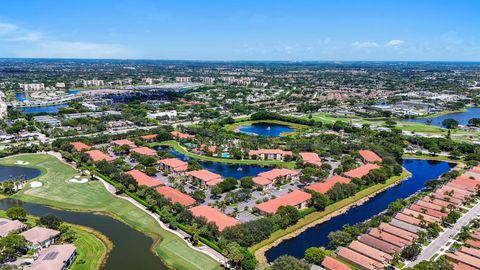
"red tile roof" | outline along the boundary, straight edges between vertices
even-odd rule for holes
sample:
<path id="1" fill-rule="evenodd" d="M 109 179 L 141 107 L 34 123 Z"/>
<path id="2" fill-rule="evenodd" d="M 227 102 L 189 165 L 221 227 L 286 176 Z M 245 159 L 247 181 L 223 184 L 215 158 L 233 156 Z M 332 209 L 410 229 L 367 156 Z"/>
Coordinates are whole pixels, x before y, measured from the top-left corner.
<path id="1" fill-rule="evenodd" d="M 480 248 L 480 241 L 475 240 L 471 239 L 469 239 L 465 241 L 465 243 L 471 246 L 476 248 Z"/>
<path id="2" fill-rule="evenodd" d="M 380 250 L 386 253 L 391 254 L 401 251 L 402 250 L 398 247 L 382 240 L 376 238 L 372 236 L 367 234 L 363 234 L 357 239 L 361 242 Z"/>
<path id="3" fill-rule="evenodd" d="M 471 172 L 475 173 L 480 174 L 480 165 L 478 165 L 474 167 L 469 170 L 469 172 Z"/>
<path id="4" fill-rule="evenodd" d="M 401 221 L 403 221 L 410 224 L 419 226 L 421 223 L 421 221 L 419 219 L 406 215 L 402 213 L 397 213 L 395 216 L 395 218 Z"/>
<path id="5" fill-rule="evenodd" d="M 302 152 L 298 154 L 301 156 L 301 157 L 304 163 L 306 163 L 314 165 L 318 167 L 320 167 L 322 163 L 321 164 L 321 160 L 317 153 L 311 152 Z"/>
<path id="6" fill-rule="evenodd" d="M 159 135 L 157 134 L 148 134 L 150 135 L 146 135 L 140 136 L 141 139 L 146 140 L 150 140 L 154 139 Z"/>
<path id="7" fill-rule="evenodd" d="M 214 146 L 208 146 L 208 148 L 205 144 L 201 144 L 199 148 L 202 150 L 206 150 L 206 151 L 211 153 L 215 153 L 217 149 L 216 146 L 212 145 Z"/>
<path id="8" fill-rule="evenodd" d="M 433 203 L 427 202 L 423 200 L 420 200 L 414 203 L 420 206 L 435 210 L 440 211 L 445 207 Z"/>
<path id="9" fill-rule="evenodd" d="M 226 227 L 229 227 L 234 226 L 240 223 L 240 222 L 233 218 L 224 214 L 216 209 L 204 205 L 200 205 L 194 207 L 190 209 L 191 212 L 194 217 L 204 217 L 208 222 L 212 222 L 216 224 L 219 230 L 219 231 L 223 231 Z"/>
<path id="10" fill-rule="evenodd" d="M 375 164 L 366 164 L 351 170 L 344 173 L 347 177 L 354 178 L 360 178 L 369 173 L 371 170 L 378 169 L 381 167 Z"/>
<path id="11" fill-rule="evenodd" d="M 477 267 L 480 266 L 480 259 L 467 254 L 462 252 L 456 251 L 458 252 L 452 253 L 446 253 L 447 258 L 454 260 L 452 261 L 457 261 L 468 265 L 474 267 L 478 269 Z"/>
<path id="12" fill-rule="evenodd" d="M 187 171 L 188 169 L 188 163 L 176 158 L 170 158 L 166 159 L 162 159 L 157 161 L 158 164 L 162 164 L 171 168 L 173 171 L 178 172 Z"/>
<path id="13" fill-rule="evenodd" d="M 478 258 L 480 258 L 480 250 L 475 248 L 473 248 L 462 246 L 460 250 L 462 252 Z"/>
<path id="14" fill-rule="evenodd" d="M 377 249 L 365 244 L 360 242 L 356 240 L 353 240 L 348 247 L 349 248 L 357 252 L 377 261 L 383 263 L 388 263 L 393 260 L 393 256 L 389 255 L 389 254 Z"/>
<path id="15" fill-rule="evenodd" d="M 260 149 L 256 150 L 251 150 L 248 152 L 249 156 L 255 155 L 268 154 L 288 155 L 293 155 L 293 152 L 291 151 L 286 151 L 279 149 Z"/>
<path id="16" fill-rule="evenodd" d="M 132 148 L 135 148 L 136 147 L 135 143 L 132 142 L 132 141 L 124 139 L 120 139 L 122 140 L 116 140 L 112 141 L 112 143 L 118 146 L 127 145 Z"/>
<path id="17" fill-rule="evenodd" d="M 90 146 L 85 144 L 86 143 L 80 142 L 72 142 L 70 143 L 76 151 L 90 150 L 91 148 Z"/>
<path id="18" fill-rule="evenodd" d="M 387 232 L 381 231 L 377 228 L 372 228 L 369 232 L 368 234 L 379 239 L 399 247 L 403 248 L 408 245 L 412 244 L 412 241 L 404 239 L 400 237 L 394 235 Z"/>
<path id="19" fill-rule="evenodd" d="M 274 214 L 280 206 L 295 206 L 307 201 L 311 199 L 312 195 L 308 193 L 298 190 L 292 192 L 279 197 L 257 205 L 256 207 L 263 212 L 271 214 Z"/>
<path id="20" fill-rule="evenodd" d="M 198 179 L 204 182 L 205 182 L 206 185 L 211 186 L 215 185 L 223 181 L 221 175 L 213 173 L 207 170 L 203 169 L 204 170 L 200 170 L 187 172 L 187 175 Z"/>
<path id="21" fill-rule="evenodd" d="M 150 187 L 155 187 L 161 185 L 163 185 L 163 183 L 154 178 L 153 178 L 138 170 L 135 169 L 127 172 L 126 173 L 126 174 L 131 175 L 135 180 L 139 186 L 142 185 Z"/>
<path id="22" fill-rule="evenodd" d="M 336 183 L 346 184 L 350 183 L 351 179 L 340 176 L 334 176 L 322 182 L 319 182 L 306 186 L 305 189 L 313 191 L 324 194 L 330 190 Z"/>
<path id="23" fill-rule="evenodd" d="M 456 270 L 477 270 L 477 268 L 467 265 L 463 263 L 455 263 L 457 264 L 453 264 L 453 269 Z"/>
<path id="24" fill-rule="evenodd" d="M 177 138 L 184 139 L 194 138 L 196 136 L 188 134 L 179 132 L 177 131 L 171 131 L 170 133 L 173 137 Z"/>
<path id="25" fill-rule="evenodd" d="M 197 201 L 191 197 L 189 195 L 185 194 L 178 190 L 167 186 L 156 187 L 156 191 L 163 196 L 168 199 L 173 203 L 177 203 L 177 202 L 183 205 L 184 206 L 189 206 L 193 205 Z"/>
<path id="26" fill-rule="evenodd" d="M 337 251 L 337 255 L 342 258 L 347 260 L 365 269 L 370 270 L 379 270 L 384 268 L 384 265 L 363 255 L 348 248 L 342 247 Z"/>
<path id="27" fill-rule="evenodd" d="M 382 159 L 374 152 L 370 150 L 359 150 L 359 153 L 361 157 L 362 157 L 364 161 L 371 163 L 378 162 L 382 162 Z"/>
<path id="28" fill-rule="evenodd" d="M 420 219 L 420 215 L 424 220 L 429 223 L 433 223 L 440 222 L 441 220 L 440 218 L 433 216 L 429 215 L 426 213 L 421 212 L 417 210 L 413 210 L 408 208 L 404 208 L 401 213 L 402 213 L 406 215 L 414 217 L 418 219 Z"/>
<path id="29" fill-rule="evenodd" d="M 424 201 L 428 203 L 430 203 L 443 207 L 448 207 L 451 203 L 448 202 L 443 200 L 437 199 L 432 199 L 428 196 L 426 196 L 422 198 L 422 201 Z"/>
<path id="30" fill-rule="evenodd" d="M 412 240 L 418 239 L 418 235 L 414 233 L 407 231 L 403 229 L 399 228 L 387 223 L 381 223 L 379 227 L 382 230 L 386 232 L 388 232 L 399 237 L 401 237 L 407 240 L 413 241 Z"/>
<path id="31" fill-rule="evenodd" d="M 352 269 L 348 266 L 330 257 L 326 256 L 322 262 L 321 265 L 322 266 L 327 270 L 348 270 Z"/>
<path id="32" fill-rule="evenodd" d="M 86 152 L 85 153 L 89 155 L 91 159 L 95 162 L 103 160 L 110 161 L 114 159 L 110 156 L 104 153 L 99 150 L 91 150 Z"/>
<path id="33" fill-rule="evenodd" d="M 255 178 L 254 176 L 252 180 L 258 185 L 266 185 L 270 184 L 280 177 L 294 176 L 299 174 L 299 172 L 294 170 L 287 169 L 281 168 L 277 168 L 264 172 L 260 173 Z"/>
<path id="34" fill-rule="evenodd" d="M 132 151 L 142 155 L 151 156 L 156 156 L 156 151 L 150 148 L 146 147 L 136 147 L 138 148 L 133 148 Z"/>
<path id="35" fill-rule="evenodd" d="M 425 213 L 425 215 L 427 215 L 438 218 L 446 217 L 448 214 L 439 211 L 424 207 L 414 204 L 409 207 L 410 209 L 421 213 Z"/>

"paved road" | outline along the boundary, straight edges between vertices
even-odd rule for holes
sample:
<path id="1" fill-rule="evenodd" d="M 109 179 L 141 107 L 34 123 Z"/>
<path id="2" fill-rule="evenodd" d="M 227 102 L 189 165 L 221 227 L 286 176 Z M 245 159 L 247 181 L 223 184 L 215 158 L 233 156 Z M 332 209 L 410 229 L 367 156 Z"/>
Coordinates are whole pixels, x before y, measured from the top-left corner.
<path id="1" fill-rule="evenodd" d="M 459 232 L 462 227 L 466 225 L 477 216 L 480 212 L 480 203 L 478 203 L 472 208 L 455 223 L 452 228 L 450 228 L 443 232 L 438 238 L 433 241 L 425 248 L 423 250 L 416 260 L 411 262 L 406 265 L 406 267 L 412 267 L 418 263 L 424 260 L 429 260 L 435 253 L 439 252 L 440 248 L 444 246 L 451 238 Z"/>

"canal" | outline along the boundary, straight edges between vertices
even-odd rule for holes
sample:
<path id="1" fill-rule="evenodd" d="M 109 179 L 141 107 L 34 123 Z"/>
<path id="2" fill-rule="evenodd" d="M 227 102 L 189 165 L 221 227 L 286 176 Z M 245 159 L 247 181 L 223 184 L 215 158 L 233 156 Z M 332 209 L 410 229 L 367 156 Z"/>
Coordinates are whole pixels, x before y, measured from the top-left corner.
<path id="1" fill-rule="evenodd" d="M 346 224 L 351 225 L 364 221 L 386 209 L 389 203 L 401 198 L 407 198 L 423 188 L 426 181 L 436 179 L 442 174 L 451 170 L 455 165 L 447 162 L 409 159 L 403 159 L 402 166 L 412 174 L 409 178 L 401 182 L 397 185 L 391 187 L 377 195 L 361 205 L 350 209 L 346 212 L 316 226 L 309 228 L 294 238 L 283 241 L 278 245 L 268 250 L 265 255 L 268 261 L 273 261 L 281 255 L 290 255 L 299 258 L 303 258 L 305 250 L 311 247 L 327 246 L 328 242 L 328 233 L 339 230 Z"/>
<path id="2" fill-rule="evenodd" d="M 435 117 L 421 118 L 419 118 L 408 120 L 409 122 L 413 122 L 425 124 L 429 124 L 434 125 L 440 127 L 444 127 L 442 122 L 446 119 L 454 119 L 458 121 L 460 125 L 467 125 L 469 120 L 472 118 L 480 118 L 480 107 L 470 107 L 472 108 L 468 108 L 465 112 L 460 112 L 447 114 Z"/>

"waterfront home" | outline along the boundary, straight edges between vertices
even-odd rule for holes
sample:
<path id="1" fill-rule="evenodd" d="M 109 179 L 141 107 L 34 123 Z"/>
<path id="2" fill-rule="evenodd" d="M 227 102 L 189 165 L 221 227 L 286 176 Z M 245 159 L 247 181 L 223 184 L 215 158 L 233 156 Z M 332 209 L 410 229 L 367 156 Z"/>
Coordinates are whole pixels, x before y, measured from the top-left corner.
<path id="1" fill-rule="evenodd" d="M 361 269 L 372 270 L 380 270 L 384 269 L 384 265 L 383 264 L 379 262 L 369 258 L 363 255 L 348 248 L 342 247 L 340 247 L 337 251 L 337 256 L 343 259 L 348 262 L 349 262 L 358 267 Z"/>
<path id="2" fill-rule="evenodd" d="M 312 196 L 311 194 L 300 190 L 296 190 L 292 192 L 279 197 L 257 205 L 255 207 L 263 214 L 275 214 L 280 206 L 292 206 L 298 209 L 302 209 L 307 207 L 310 200 Z"/>
<path id="3" fill-rule="evenodd" d="M 388 223 L 381 223 L 379 227 L 377 227 L 381 230 L 397 236 L 402 238 L 408 240 L 412 241 L 418 239 L 418 235 L 416 234 L 392 225 Z"/>
<path id="4" fill-rule="evenodd" d="M 149 141 L 150 142 L 155 141 L 155 140 L 158 135 L 159 134 L 150 134 L 146 135 L 140 136 L 141 139 L 145 141 Z"/>
<path id="5" fill-rule="evenodd" d="M 326 256 L 323 260 L 321 264 L 322 267 L 327 270 L 348 270 L 352 269 L 348 266 L 328 256 Z"/>
<path id="6" fill-rule="evenodd" d="M 346 184 L 350 183 L 351 179 L 337 175 L 327 179 L 323 182 L 319 182 L 306 186 L 305 189 L 323 194 L 327 193 L 334 185 L 338 183 L 342 184 Z"/>
<path id="7" fill-rule="evenodd" d="M 131 148 L 135 148 L 137 147 L 134 142 L 131 141 L 126 139 L 122 139 L 118 140 L 115 140 L 111 142 L 113 145 L 118 146 L 128 145 Z"/>
<path id="8" fill-rule="evenodd" d="M 145 185 L 143 186 L 152 187 L 156 187 L 165 184 L 154 178 L 147 175 L 141 171 L 135 169 L 127 172 L 125 173 L 133 177 L 133 179 L 137 182 L 138 186 Z"/>
<path id="9" fill-rule="evenodd" d="M 186 176 L 192 184 L 192 185 L 197 186 L 203 189 L 214 186 L 223 181 L 223 178 L 218 174 L 209 171 L 205 169 L 201 170 L 186 172 Z"/>
<path id="10" fill-rule="evenodd" d="M 85 153 L 89 155 L 91 159 L 95 162 L 101 161 L 103 160 L 108 161 L 112 161 L 113 159 L 112 157 L 104 153 L 99 150 L 92 150 L 85 152 Z"/>
<path id="11" fill-rule="evenodd" d="M 196 206 L 189 209 L 193 216 L 198 218 L 202 217 L 206 219 L 208 223 L 209 222 L 212 222 L 217 226 L 219 231 L 223 231 L 225 228 L 233 226 L 240 224 L 241 223 L 237 220 L 231 217 L 226 215 L 218 210 L 204 205 L 198 205 L 200 206 Z"/>
<path id="12" fill-rule="evenodd" d="M 76 255 L 76 247 L 72 244 L 65 244 L 63 245 L 52 245 L 40 251 L 38 258 L 30 265 L 25 268 L 31 270 L 66 270 L 69 266 L 74 260 Z"/>
<path id="13" fill-rule="evenodd" d="M 31 249 L 36 249 L 45 248 L 49 246 L 54 243 L 57 238 L 59 237 L 60 233 L 59 231 L 47 228 L 41 227 L 34 227 L 32 228 L 21 233 L 20 233 L 25 239 L 29 244 L 28 248 Z"/>
<path id="14" fill-rule="evenodd" d="M 400 248 L 396 246 L 367 234 L 362 234 L 357 240 L 367 245 L 382 251 L 390 255 L 391 255 L 397 252 L 400 252 L 401 250 Z"/>
<path id="15" fill-rule="evenodd" d="M 73 147 L 74 150 L 79 152 L 84 151 L 90 150 L 91 148 L 90 146 L 82 142 L 70 142 L 70 143 Z"/>
<path id="16" fill-rule="evenodd" d="M 426 223 L 437 223 L 441 221 L 441 219 L 437 217 L 432 216 L 425 213 L 417 210 L 413 210 L 408 208 L 405 208 L 400 212 L 406 215 L 414 217 L 421 220 L 423 219 Z"/>
<path id="17" fill-rule="evenodd" d="M 172 136 L 173 137 L 177 139 L 192 139 L 196 136 L 188 134 L 179 132 L 177 131 L 171 131 L 170 133 Z"/>
<path id="18" fill-rule="evenodd" d="M 133 148 L 132 151 L 133 152 L 137 153 L 141 155 L 151 156 L 155 156 L 157 155 L 156 151 L 150 148 L 146 147 L 136 147 L 138 148 Z"/>
<path id="19" fill-rule="evenodd" d="M 399 247 L 403 249 L 404 247 L 412 244 L 412 241 L 404 239 L 386 232 L 381 231 L 377 228 L 373 228 L 369 230 L 368 234 L 378 239 L 382 240 L 391 244 Z"/>
<path id="20" fill-rule="evenodd" d="M 294 170 L 286 169 L 281 169 L 277 168 L 269 171 L 263 172 L 252 178 L 254 184 L 263 188 L 268 189 L 278 182 L 283 183 L 293 181 L 298 181 L 299 177 L 299 172 Z"/>
<path id="21" fill-rule="evenodd" d="M 188 169 L 188 163 L 176 158 L 168 158 L 166 159 L 162 159 L 157 161 L 160 170 L 164 171 L 169 174 L 180 174 L 187 171 Z"/>
<path id="22" fill-rule="evenodd" d="M 0 237 L 3 237 L 13 232 L 19 232 L 24 230 L 28 227 L 26 225 L 21 222 L 17 220 L 12 220 L 1 218 L 0 219 Z"/>
<path id="23" fill-rule="evenodd" d="M 351 170 L 344 173 L 344 175 L 350 178 L 361 178 L 369 173 L 372 170 L 381 168 L 380 167 L 380 166 L 375 164 L 371 164 L 369 163 L 356 168 Z"/>
<path id="24" fill-rule="evenodd" d="M 405 222 L 395 218 L 391 218 L 393 219 L 390 222 L 390 224 L 394 226 L 405 230 L 416 234 L 419 232 L 426 232 L 426 230 L 425 229 L 415 225 Z"/>
<path id="25" fill-rule="evenodd" d="M 354 240 L 349 244 L 348 248 L 361 254 L 377 261 L 383 264 L 387 264 L 391 262 L 393 260 L 393 256 L 389 254 L 377 249 L 363 243 L 356 240 Z"/>
<path id="26" fill-rule="evenodd" d="M 303 152 L 299 153 L 300 156 L 303 161 L 304 164 L 309 164 L 313 165 L 317 167 L 320 167 L 322 163 L 321 164 L 321 160 L 317 153 L 311 152 Z"/>
<path id="27" fill-rule="evenodd" d="M 257 150 L 250 150 L 248 153 L 250 159 L 269 160 L 275 160 L 284 161 L 287 156 L 291 156 L 293 155 L 293 151 L 286 151 L 279 149 L 259 149 Z"/>
<path id="28" fill-rule="evenodd" d="M 382 162 L 382 158 L 379 156 L 374 152 L 370 150 L 359 150 L 358 152 L 361 157 L 365 163 L 371 163 Z"/>
<path id="29" fill-rule="evenodd" d="M 202 144 L 199 146 L 199 150 L 209 153 L 216 153 L 217 149 L 218 148 L 214 145 L 207 146 L 206 144 Z"/>
<path id="30" fill-rule="evenodd" d="M 192 197 L 186 194 L 185 194 L 178 190 L 174 188 L 166 186 L 160 186 L 155 189 L 156 191 L 167 199 L 172 203 L 179 203 L 184 206 L 187 207 L 194 205 L 197 202 Z"/>

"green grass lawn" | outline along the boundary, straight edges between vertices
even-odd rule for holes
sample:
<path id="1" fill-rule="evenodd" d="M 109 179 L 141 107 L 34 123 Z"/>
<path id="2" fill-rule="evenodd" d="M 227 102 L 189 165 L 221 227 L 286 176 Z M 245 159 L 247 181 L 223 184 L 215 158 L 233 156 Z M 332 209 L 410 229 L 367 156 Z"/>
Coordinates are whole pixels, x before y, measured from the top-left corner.
<path id="1" fill-rule="evenodd" d="M 40 169 L 43 174 L 34 180 L 42 182 L 43 186 L 39 188 L 30 188 L 29 185 L 13 197 L 21 200 L 34 203 L 44 204 L 63 209 L 106 213 L 120 220 L 139 231 L 156 239 L 154 249 L 165 263 L 177 269 L 216 269 L 220 267 L 218 263 L 208 256 L 192 249 L 179 237 L 161 228 L 153 218 L 129 202 L 115 197 L 109 193 L 100 181 L 91 181 L 85 184 L 71 183 L 67 180 L 80 173 L 52 156 L 44 154 L 26 154 L 0 159 L 0 165 L 13 165 L 18 160 L 29 161 L 28 167 Z"/>
<path id="2" fill-rule="evenodd" d="M 189 152 L 176 141 L 172 140 L 156 143 L 150 143 L 148 147 L 163 146 L 167 146 L 172 147 L 179 153 L 196 159 L 208 161 L 225 163 L 232 164 L 245 164 L 260 165 L 273 166 L 277 165 L 288 168 L 295 168 L 295 162 L 272 161 L 252 160 L 241 160 L 213 157 L 201 155 Z"/>
<path id="3" fill-rule="evenodd" d="M 277 240 L 306 226 L 311 223 L 328 215 L 333 213 L 362 199 L 405 178 L 408 176 L 408 172 L 404 170 L 401 175 L 393 177 L 389 179 L 383 184 L 378 184 L 367 188 L 360 191 L 353 196 L 337 202 L 330 205 L 326 207 L 324 211 L 318 212 L 314 212 L 302 218 L 295 224 L 284 229 L 273 232 L 269 238 L 249 248 L 252 253 L 256 253 L 261 248 L 271 244 Z"/>

